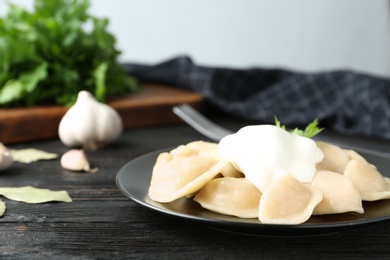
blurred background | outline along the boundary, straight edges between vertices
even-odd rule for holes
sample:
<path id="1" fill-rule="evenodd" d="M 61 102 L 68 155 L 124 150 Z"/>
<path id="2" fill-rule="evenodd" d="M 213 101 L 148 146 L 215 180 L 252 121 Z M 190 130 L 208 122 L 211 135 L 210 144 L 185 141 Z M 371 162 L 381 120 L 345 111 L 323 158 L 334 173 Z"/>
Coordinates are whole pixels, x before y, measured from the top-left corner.
<path id="1" fill-rule="evenodd" d="M 109 18 L 110 22 L 110 31 L 116 36 L 118 49 L 122 51 L 120 61 L 152 64 L 161 62 L 179 55 L 189 55 L 198 65 L 243 68 L 252 67 L 276 67 L 306 72 L 342 69 L 349 69 L 374 75 L 390 78 L 390 0 L 369 1 L 365 0 L 263 0 L 196 0 L 141 0 L 91 0 L 91 13 L 96 16 Z M 33 0 L 12 0 L 13 3 L 32 8 Z M 6 13 L 6 0 L 0 0 L 0 16 Z"/>

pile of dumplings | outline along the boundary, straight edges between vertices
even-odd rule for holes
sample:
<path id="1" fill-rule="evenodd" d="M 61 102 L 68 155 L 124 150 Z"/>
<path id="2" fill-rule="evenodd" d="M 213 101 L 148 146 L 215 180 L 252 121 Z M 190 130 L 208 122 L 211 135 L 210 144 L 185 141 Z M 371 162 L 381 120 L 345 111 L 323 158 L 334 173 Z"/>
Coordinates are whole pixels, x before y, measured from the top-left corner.
<path id="1" fill-rule="evenodd" d="M 297 224 L 304 223 L 313 215 L 335 214 L 349 212 L 364 213 L 362 201 L 372 201 L 390 198 L 390 179 L 384 176 L 364 158 L 355 151 L 343 149 L 335 145 L 318 141 L 317 145 L 324 154 L 324 159 L 315 166 L 317 170 L 312 181 L 308 184 L 299 181 L 291 175 L 284 175 L 274 180 L 263 193 L 253 184 L 245 178 L 245 173 L 240 172 L 229 162 L 221 159 L 218 152 L 218 143 L 195 141 L 185 145 L 181 145 L 171 151 L 160 153 L 154 166 L 148 194 L 151 200 L 162 203 L 168 203 L 183 197 L 194 200 L 204 208 L 217 213 L 234 216 L 241 218 L 258 218 L 261 223 L 274 224 Z"/>

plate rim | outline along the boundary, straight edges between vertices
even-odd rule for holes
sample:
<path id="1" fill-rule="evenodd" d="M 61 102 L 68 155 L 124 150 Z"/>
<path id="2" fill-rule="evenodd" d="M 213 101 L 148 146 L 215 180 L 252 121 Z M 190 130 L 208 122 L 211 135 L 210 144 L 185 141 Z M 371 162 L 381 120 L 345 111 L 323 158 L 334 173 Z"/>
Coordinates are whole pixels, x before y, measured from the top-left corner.
<path id="1" fill-rule="evenodd" d="M 279 236 L 280 234 L 272 234 L 271 230 L 279 231 L 281 230 L 285 230 L 287 234 L 282 233 L 283 236 L 296 235 L 302 235 L 300 234 L 290 233 L 293 231 L 302 231 L 310 235 L 312 235 L 331 233 L 347 229 L 351 229 L 385 221 L 390 220 L 390 214 L 383 216 L 373 217 L 365 219 L 361 219 L 354 221 L 349 221 L 322 223 L 306 223 L 306 222 L 299 224 L 277 224 L 241 222 L 236 222 L 228 220 L 217 219 L 191 215 L 164 208 L 163 203 L 155 202 L 149 199 L 153 204 L 149 203 L 143 198 L 136 196 L 125 188 L 121 179 L 123 175 L 127 174 L 126 169 L 132 165 L 151 157 L 157 158 L 158 154 L 170 151 L 176 147 L 172 146 L 148 152 L 131 160 L 121 167 L 116 176 L 116 184 L 120 191 L 128 198 L 140 205 L 156 212 L 166 215 L 199 222 L 212 227 L 226 231 L 231 231 L 235 232 L 241 228 L 249 228 L 264 229 L 265 232 L 258 231 L 254 232 L 238 232 L 243 234 L 268 235 L 274 235 Z M 147 178 L 150 180 L 152 173 L 151 171 Z M 152 204 L 163 205 L 160 207 Z M 233 228 L 228 226 L 234 224 Z M 367 153 L 366 149 L 363 153 Z"/>

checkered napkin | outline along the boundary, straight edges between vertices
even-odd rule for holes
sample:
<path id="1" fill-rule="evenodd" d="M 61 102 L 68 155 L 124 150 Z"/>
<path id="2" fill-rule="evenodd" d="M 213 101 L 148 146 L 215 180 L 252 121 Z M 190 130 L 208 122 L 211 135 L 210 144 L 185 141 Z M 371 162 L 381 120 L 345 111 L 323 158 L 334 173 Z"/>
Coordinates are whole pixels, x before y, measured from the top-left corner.
<path id="1" fill-rule="evenodd" d="M 357 73 L 350 71 L 335 71 L 315 73 L 299 73 L 278 69 L 264 69 L 258 68 L 244 69 L 218 68 L 199 66 L 195 64 L 185 55 L 156 65 L 124 64 L 128 72 L 141 81 L 163 83 L 198 92 L 202 94 L 206 100 L 228 114 L 247 120 L 259 123 L 274 123 L 275 114 L 282 123 L 290 127 L 306 125 L 317 118 L 322 126 L 344 134 L 368 136 L 384 139 L 390 139 L 390 80 Z"/>

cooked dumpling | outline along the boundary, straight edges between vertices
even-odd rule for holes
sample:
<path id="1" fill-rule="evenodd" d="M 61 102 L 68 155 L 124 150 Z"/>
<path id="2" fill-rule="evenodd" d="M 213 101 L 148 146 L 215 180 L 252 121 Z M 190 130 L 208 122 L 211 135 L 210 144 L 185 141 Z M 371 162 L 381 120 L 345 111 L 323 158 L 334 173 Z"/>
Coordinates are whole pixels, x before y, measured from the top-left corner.
<path id="1" fill-rule="evenodd" d="M 339 147 L 335 145 L 319 141 L 317 141 L 317 146 L 321 149 L 324 154 L 324 159 L 319 163 L 316 165 L 317 170 L 326 170 L 335 172 L 339 173 L 343 173 L 344 169 L 346 165 L 350 159 L 348 154 L 346 151 Z"/>
<path id="2" fill-rule="evenodd" d="M 243 218 L 258 218 L 259 204 L 261 193 L 253 184 L 244 178 L 238 178 L 226 177 L 224 178 L 218 178 L 214 179 L 205 185 L 194 198 L 196 202 L 200 203 L 202 207 L 218 213 L 235 216 Z"/>
<path id="3" fill-rule="evenodd" d="M 210 150 L 217 146 L 217 144 L 216 143 L 212 143 L 201 141 L 195 141 L 189 143 L 185 145 L 180 145 L 174 149 L 170 151 L 170 153 L 173 157 L 188 156 L 199 156 L 200 153 L 206 153 Z"/>
<path id="4" fill-rule="evenodd" d="M 382 176 L 382 174 L 375 169 L 376 168 L 364 161 L 359 159 L 352 159 L 346 166 L 343 174 L 347 177 L 352 181 L 359 191 L 361 195 L 361 199 L 365 201 L 372 201 L 390 198 L 390 179 L 386 177 Z"/>
<path id="5" fill-rule="evenodd" d="M 353 150 L 347 150 L 346 148 L 345 152 L 346 151 L 350 159 L 350 160 L 355 159 L 357 159 L 367 163 L 371 166 L 376 169 L 376 166 L 371 164 L 361 155 L 357 152 Z"/>
<path id="6" fill-rule="evenodd" d="M 208 142 L 202 141 L 194 141 L 185 145 L 181 145 L 170 151 L 170 153 L 173 157 L 188 156 L 201 156 L 212 157 L 219 160 L 219 156 L 217 152 L 217 143 Z"/>
<path id="7" fill-rule="evenodd" d="M 184 196 L 190 195 L 197 191 L 213 178 L 218 175 L 220 171 L 226 164 L 226 162 L 216 160 L 210 157 L 192 156 L 185 156 L 173 157 L 173 155 L 169 153 L 161 153 L 158 157 L 152 173 L 151 184 L 149 188 L 149 196 L 152 200 L 163 203 L 172 201 Z"/>
<path id="8" fill-rule="evenodd" d="M 321 190 L 323 194 L 323 198 L 321 202 L 314 208 L 313 215 L 330 214 L 349 212 L 353 212 L 364 213 L 364 211 L 360 194 L 353 182 L 345 176 L 341 174 L 329 171 L 323 170 L 319 170 L 315 175 L 311 184 Z"/>
<path id="9" fill-rule="evenodd" d="M 225 166 L 221 169 L 221 174 L 225 177 L 243 178 L 244 176 L 244 174 L 236 169 L 231 162 L 227 162 Z"/>
<path id="10" fill-rule="evenodd" d="M 213 142 L 199 141 L 194 141 L 189 143 L 185 146 L 192 148 L 193 148 L 199 151 L 205 152 L 213 150 L 216 148 L 217 148 L 218 144 Z"/>
<path id="11" fill-rule="evenodd" d="M 213 158 L 217 160 L 221 160 L 218 149 L 218 145 L 219 144 L 215 143 L 200 141 L 196 141 L 189 143 L 185 146 L 192 150 L 192 154 L 196 154 L 200 156 L 204 156 Z M 229 162 L 227 162 L 225 167 L 222 168 L 220 173 L 225 177 L 233 177 L 237 178 L 244 177 L 244 174 L 240 172 Z"/>
<path id="12" fill-rule="evenodd" d="M 262 223 L 277 224 L 299 224 L 304 222 L 310 218 L 315 207 L 322 199 L 322 192 L 310 184 L 306 183 L 300 183 L 297 179 L 290 175 L 286 174 L 276 179 L 271 183 L 263 194 L 260 200 L 259 213 L 259 219 Z"/>
<path id="13" fill-rule="evenodd" d="M 350 160 L 354 159 L 358 159 L 366 162 L 366 159 L 357 152 L 353 150 L 344 149 L 346 150 L 344 150 L 348 155 Z"/>
<path id="14" fill-rule="evenodd" d="M 189 147 L 185 145 L 181 145 L 170 151 L 170 154 L 174 157 L 183 157 L 198 156 L 199 154 L 199 150 Z"/>

